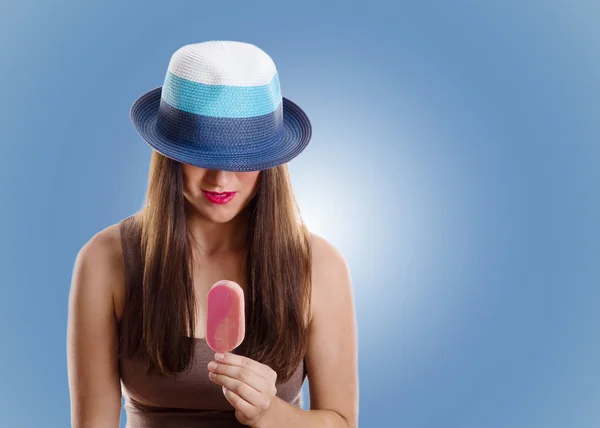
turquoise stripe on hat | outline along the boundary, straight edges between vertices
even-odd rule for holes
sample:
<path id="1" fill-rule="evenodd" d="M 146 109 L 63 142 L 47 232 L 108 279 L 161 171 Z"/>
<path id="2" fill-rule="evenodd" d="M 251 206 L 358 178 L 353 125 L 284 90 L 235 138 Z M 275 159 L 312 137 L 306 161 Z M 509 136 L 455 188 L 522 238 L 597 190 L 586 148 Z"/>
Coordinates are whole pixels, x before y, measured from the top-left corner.
<path id="1" fill-rule="evenodd" d="M 210 85 L 191 81 L 175 75 L 169 71 L 166 75 L 162 91 L 162 100 L 177 109 L 190 113 L 206 116 L 235 118 L 260 116 L 274 112 L 281 103 L 282 99 L 277 72 L 270 83 L 265 85 L 251 86 Z"/>

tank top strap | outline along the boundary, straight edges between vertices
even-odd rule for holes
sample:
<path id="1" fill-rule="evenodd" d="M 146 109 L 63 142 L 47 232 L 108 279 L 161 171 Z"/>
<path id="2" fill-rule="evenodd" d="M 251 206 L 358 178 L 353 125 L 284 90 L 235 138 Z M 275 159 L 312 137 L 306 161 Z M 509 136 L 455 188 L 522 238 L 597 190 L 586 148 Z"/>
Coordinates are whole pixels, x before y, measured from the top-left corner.
<path id="1" fill-rule="evenodd" d="M 140 234 L 135 220 L 135 216 L 133 215 L 120 221 L 119 225 L 124 263 L 126 288 L 127 294 L 129 294 L 131 287 L 138 278 L 142 264 L 140 240 Z"/>
<path id="2" fill-rule="evenodd" d="M 137 329 L 142 328 L 140 324 L 141 320 L 131 315 L 139 311 L 142 305 L 141 298 L 141 292 L 140 288 L 142 283 L 143 269 L 143 264 L 141 248 L 141 231 L 134 214 L 120 221 L 119 225 L 123 257 L 124 279 L 124 307 L 122 316 L 119 325 L 120 340 L 123 352 L 121 355 L 125 355 L 125 350 L 130 347 L 137 347 L 137 344 L 130 343 L 128 331 L 132 328 Z"/>

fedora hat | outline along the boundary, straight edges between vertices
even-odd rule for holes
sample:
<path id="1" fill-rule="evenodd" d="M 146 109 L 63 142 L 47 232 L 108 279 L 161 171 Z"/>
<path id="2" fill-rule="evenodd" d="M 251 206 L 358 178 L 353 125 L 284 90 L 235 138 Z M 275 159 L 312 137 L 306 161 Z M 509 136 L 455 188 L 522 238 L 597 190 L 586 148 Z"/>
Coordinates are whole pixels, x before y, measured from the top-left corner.
<path id="1" fill-rule="evenodd" d="M 139 135 L 156 151 L 174 160 L 200 167 L 233 171 L 257 171 L 287 163 L 303 151 L 310 141 L 312 129 L 308 116 L 297 104 L 282 96 L 278 72 L 273 61 L 269 55 L 253 44 L 236 41 L 207 41 L 186 45 L 175 51 L 171 57 L 163 84 L 137 98 L 130 109 L 130 118 Z"/>

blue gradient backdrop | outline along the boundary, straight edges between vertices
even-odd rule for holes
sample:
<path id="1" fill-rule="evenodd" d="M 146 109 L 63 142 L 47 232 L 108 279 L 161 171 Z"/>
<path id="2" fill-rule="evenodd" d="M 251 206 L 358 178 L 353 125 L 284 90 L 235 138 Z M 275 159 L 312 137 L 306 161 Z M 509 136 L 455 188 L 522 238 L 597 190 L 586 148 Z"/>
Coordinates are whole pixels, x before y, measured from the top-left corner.
<path id="1" fill-rule="evenodd" d="M 78 250 L 92 235 L 138 210 L 143 200 L 151 151 L 131 126 L 128 115 L 133 99 L 163 82 L 170 55 L 182 45 L 213 39 L 249 41 L 270 54 L 278 67 L 283 94 L 302 106 L 313 120 L 314 136 L 307 150 L 289 164 L 294 186 L 307 225 L 342 250 L 352 270 L 359 334 L 360 427 L 591 428 L 600 426 L 600 343 L 596 335 L 600 320 L 600 194 L 600 105 L 600 6 L 592 1 L 416 2 L 361 3 L 333 2 L 95 2 L 14 0 L 0 5 L 1 156 L 0 181 L 1 220 L 0 269 L 2 273 L 0 427 L 66 427 L 71 423 L 66 360 L 67 303 L 73 263 Z M 305 408 L 309 408 L 308 383 L 304 384 Z"/>

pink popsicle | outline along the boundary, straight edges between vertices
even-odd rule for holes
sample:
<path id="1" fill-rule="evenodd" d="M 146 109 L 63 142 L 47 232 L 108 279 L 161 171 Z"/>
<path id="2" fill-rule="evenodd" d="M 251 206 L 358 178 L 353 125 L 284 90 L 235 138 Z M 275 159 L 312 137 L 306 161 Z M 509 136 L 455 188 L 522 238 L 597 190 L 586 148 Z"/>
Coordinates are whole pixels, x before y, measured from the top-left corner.
<path id="1" fill-rule="evenodd" d="M 210 289 L 207 296 L 207 302 L 206 341 L 210 348 L 218 352 L 225 353 L 231 351 L 240 345 L 244 338 L 245 332 L 244 295 L 243 290 L 235 281 L 222 280 L 216 282 Z"/>

